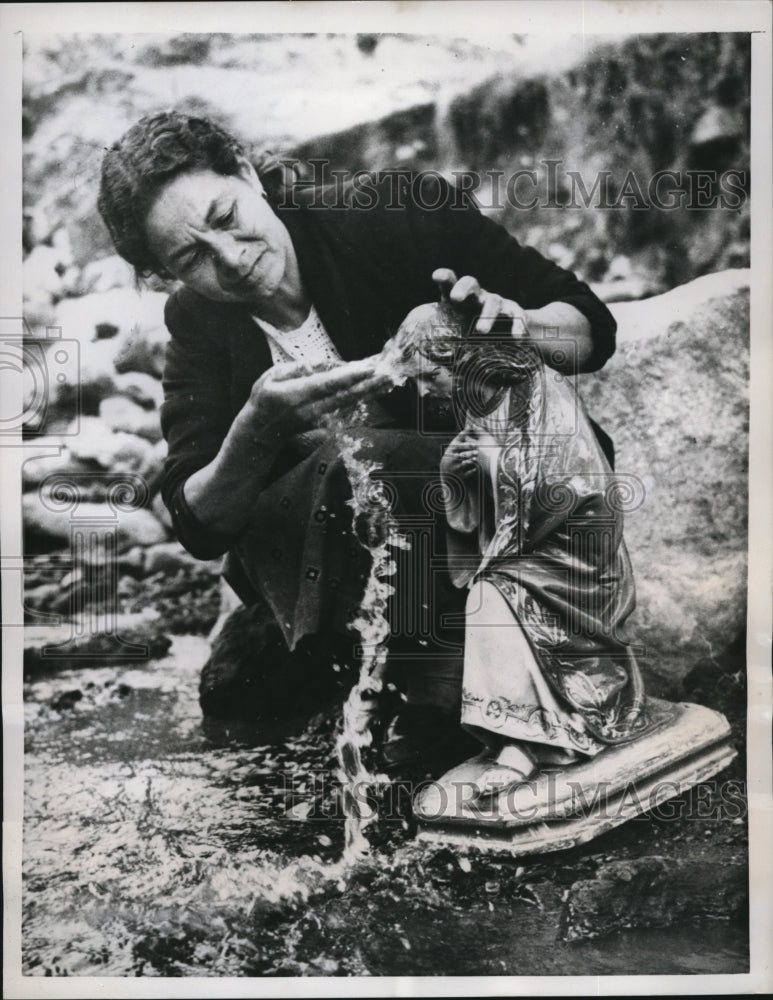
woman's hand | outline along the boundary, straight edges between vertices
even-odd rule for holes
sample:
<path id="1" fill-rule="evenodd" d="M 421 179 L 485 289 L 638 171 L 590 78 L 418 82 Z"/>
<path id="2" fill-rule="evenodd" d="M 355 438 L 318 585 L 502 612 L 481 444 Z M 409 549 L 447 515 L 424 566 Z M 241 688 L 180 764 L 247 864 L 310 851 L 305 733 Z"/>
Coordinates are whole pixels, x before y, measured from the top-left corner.
<path id="1" fill-rule="evenodd" d="M 432 278 L 439 287 L 441 296 L 464 307 L 471 307 L 480 312 L 474 331 L 484 335 L 490 333 L 496 321 L 504 317 L 512 323 L 512 337 L 517 340 L 528 339 L 535 346 L 546 365 L 566 375 L 574 376 L 585 370 L 594 350 L 590 322 L 575 306 L 563 301 L 551 302 L 537 309 L 526 310 L 513 301 L 482 289 L 475 278 L 466 275 L 458 280 L 453 270 L 443 268 L 433 271 Z"/>
<path id="2" fill-rule="evenodd" d="M 468 478 L 476 471 L 478 464 L 478 453 L 477 438 L 475 432 L 465 429 L 452 440 L 441 459 L 440 466 L 441 473 L 450 476 L 457 476 L 461 478 Z"/>
<path id="3" fill-rule="evenodd" d="M 528 337 L 529 329 L 526 311 L 516 303 L 497 294 L 482 289 L 477 279 L 468 275 L 458 279 L 453 270 L 442 268 L 433 271 L 432 279 L 438 286 L 442 297 L 456 304 L 473 308 L 480 313 L 475 326 L 475 333 L 488 334 L 496 321 L 505 316 L 512 323 L 512 335 L 517 339 Z"/>
<path id="4" fill-rule="evenodd" d="M 348 363 L 329 363 L 314 365 L 292 363 L 274 366 L 254 383 L 249 399 L 235 419 L 216 457 L 206 466 L 191 475 L 185 482 L 184 495 L 193 514 L 208 528 L 226 535 L 236 533 L 244 526 L 259 494 L 269 479 L 270 471 L 286 440 L 299 432 L 319 426 L 324 415 L 337 409 L 351 405 L 391 385 L 391 379 L 373 375 L 376 358 Z"/>
<path id="5" fill-rule="evenodd" d="M 253 386 L 249 402 L 250 422 L 254 428 L 284 437 L 318 426 L 322 417 L 330 412 L 353 405 L 361 400 L 375 395 L 392 385 L 388 376 L 375 374 L 377 357 L 345 363 L 326 362 L 314 365 L 291 363 L 276 365 L 260 377 Z"/>

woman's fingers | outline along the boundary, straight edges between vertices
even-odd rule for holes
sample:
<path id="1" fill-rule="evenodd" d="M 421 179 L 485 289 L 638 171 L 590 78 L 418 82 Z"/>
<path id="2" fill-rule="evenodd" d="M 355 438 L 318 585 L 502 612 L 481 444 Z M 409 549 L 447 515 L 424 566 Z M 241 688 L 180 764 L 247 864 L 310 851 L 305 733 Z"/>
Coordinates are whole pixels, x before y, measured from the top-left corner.
<path id="1" fill-rule="evenodd" d="M 273 381 L 285 381 L 310 375 L 317 372 L 328 371 L 341 367 L 344 363 L 340 361 L 328 360 L 311 363 L 307 362 L 287 362 L 274 365 L 270 370 L 270 376 Z"/>
<path id="2" fill-rule="evenodd" d="M 473 299 L 478 305 L 482 305 L 482 291 L 477 279 L 471 276 L 467 275 L 459 279 L 452 287 L 449 294 L 449 299 L 453 302 L 461 304 L 469 299 Z"/>
<path id="3" fill-rule="evenodd" d="M 299 381 L 297 388 L 299 394 L 304 400 L 313 401 L 323 399 L 362 382 L 374 378 L 374 366 L 370 360 L 364 362 L 360 361 L 349 363 L 327 371 L 316 372 L 305 377 Z M 381 381 L 388 381 L 382 376 L 376 376 Z"/>
<path id="4" fill-rule="evenodd" d="M 481 313 L 478 319 L 475 327 L 475 331 L 480 334 L 489 334 L 494 324 L 501 315 L 507 315 L 506 308 L 506 304 L 502 297 L 496 294 L 487 292 L 483 292 Z"/>
<path id="5" fill-rule="evenodd" d="M 438 268 L 432 274 L 432 279 L 438 286 L 442 300 L 448 300 L 451 291 L 457 282 L 457 276 L 453 270 L 446 268 Z"/>
<path id="6" fill-rule="evenodd" d="M 433 271 L 432 278 L 441 290 L 442 297 L 460 305 L 474 305 L 480 312 L 475 327 L 475 332 L 484 335 L 490 333 L 496 321 L 502 317 L 508 317 L 513 324 L 518 321 L 518 326 L 513 325 L 515 336 L 525 336 L 525 311 L 516 303 L 497 294 L 482 289 L 477 279 L 469 275 L 465 275 L 457 279 L 456 275 L 451 269 L 441 268 Z"/>
<path id="7" fill-rule="evenodd" d="M 340 387 L 337 391 L 308 400 L 304 410 L 309 416 L 315 414 L 320 415 L 353 405 L 363 399 L 371 398 L 392 385 L 391 380 L 381 375 L 376 375 L 362 380 L 351 385 Z"/>

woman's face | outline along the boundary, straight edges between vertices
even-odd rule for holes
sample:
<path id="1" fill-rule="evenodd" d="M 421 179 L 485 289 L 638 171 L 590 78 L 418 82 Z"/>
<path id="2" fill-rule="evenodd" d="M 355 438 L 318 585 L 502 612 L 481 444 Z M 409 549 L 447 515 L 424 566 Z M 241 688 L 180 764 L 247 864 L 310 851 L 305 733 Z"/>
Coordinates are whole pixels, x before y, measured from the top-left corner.
<path id="1" fill-rule="evenodd" d="M 239 174 L 225 177 L 210 170 L 185 172 L 172 179 L 162 190 L 146 215 L 145 228 L 150 250 L 171 275 L 208 299 L 258 306 L 268 300 L 285 281 L 297 280 L 297 261 L 288 231 L 270 207 L 254 169 L 245 160 Z"/>

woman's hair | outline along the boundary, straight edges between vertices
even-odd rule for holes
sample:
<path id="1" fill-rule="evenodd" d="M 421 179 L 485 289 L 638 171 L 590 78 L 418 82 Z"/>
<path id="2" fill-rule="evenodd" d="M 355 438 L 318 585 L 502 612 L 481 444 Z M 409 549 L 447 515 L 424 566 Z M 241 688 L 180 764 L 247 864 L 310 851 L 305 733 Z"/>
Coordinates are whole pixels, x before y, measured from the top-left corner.
<path id="1" fill-rule="evenodd" d="M 148 246 L 144 224 L 147 213 L 163 187 L 176 176 L 187 171 L 208 170 L 227 176 L 237 174 L 246 154 L 238 140 L 212 121 L 174 111 L 165 111 L 143 117 L 106 151 L 102 163 L 100 188 L 97 205 L 118 253 L 133 266 L 139 278 L 154 273 L 162 277 L 170 277 Z M 255 166 L 268 192 L 277 184 L 277 175 L 282 173 L 281 164 L 269 154 L 264 154 Z"/>

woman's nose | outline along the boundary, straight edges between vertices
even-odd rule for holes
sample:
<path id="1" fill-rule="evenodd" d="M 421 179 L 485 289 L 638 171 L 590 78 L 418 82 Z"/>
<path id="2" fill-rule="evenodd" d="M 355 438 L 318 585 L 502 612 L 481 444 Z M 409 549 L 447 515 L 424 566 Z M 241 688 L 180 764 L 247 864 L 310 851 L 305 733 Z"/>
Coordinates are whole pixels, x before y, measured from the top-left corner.
<path id="1" fill-rule="evenodd" d="M 218 272 L 224 279 L 232 281 L 244 276 L 248 270 L 247 265 L 247 247 L 243 244 L 224 233 L 213 248 Z"/>

